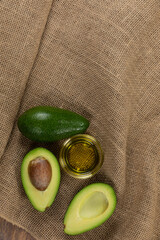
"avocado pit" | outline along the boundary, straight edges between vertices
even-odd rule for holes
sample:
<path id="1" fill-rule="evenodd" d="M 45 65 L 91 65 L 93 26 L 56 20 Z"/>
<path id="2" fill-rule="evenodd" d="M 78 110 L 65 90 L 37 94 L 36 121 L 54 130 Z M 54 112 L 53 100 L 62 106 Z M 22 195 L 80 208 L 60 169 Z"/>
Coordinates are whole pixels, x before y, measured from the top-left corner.
<path id="1" fill-rule="evenodd" d="M 46 190 L 51 180 L 52 176 L 52 169 L 50 164 L 48 160 L 41 156 L 40 156 L 30 161 L 28 168 L 28 172 L 30 180 L 34 187 L 38 190 L 42 191 Z"/>

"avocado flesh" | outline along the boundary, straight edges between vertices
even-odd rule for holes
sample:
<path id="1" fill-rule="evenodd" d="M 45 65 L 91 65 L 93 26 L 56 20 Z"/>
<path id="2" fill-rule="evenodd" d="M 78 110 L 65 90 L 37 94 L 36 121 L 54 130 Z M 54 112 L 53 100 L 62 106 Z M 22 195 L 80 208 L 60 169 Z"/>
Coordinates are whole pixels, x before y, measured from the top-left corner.
<path id="1" fill-rule="evenodd" d="M 113 189 L 110 185 L 102 183 L 96 183 L 89 185 L 83 189 L 73 198 L 65 215 L 64 222 L 64 232 L 69 235 L 77 235 L 90 230 L 101 225 L 103 223 L 112 215 L 115 209 L 116 205 L 116 197 L 115 193 Z"/>
<path id="2" fill-rule="evenodd" d="M 24 158 L 22 163 L 21 170 L 21 177 L 23 186 L 27 196 L 35 209 L 41 212 L 44 212 L 47 207 L 51 206 L 55 198 L 59 188 L 60 180 L 60 168 L 58 162 L 56 158 L 49 150 L 42 148 L 36 148 L 28 153 Z M 52 175 L 51 180 L 46 190 L 42 191 L 39 190 L 34 187 L 30 180 L 30 178 L 28 172 L 28 167 L 30 162 L 34 159 L 35 159 L 40 156 L 46 157 L 44 158 L 47 159 L 51 166 L 52 170 Z"/>

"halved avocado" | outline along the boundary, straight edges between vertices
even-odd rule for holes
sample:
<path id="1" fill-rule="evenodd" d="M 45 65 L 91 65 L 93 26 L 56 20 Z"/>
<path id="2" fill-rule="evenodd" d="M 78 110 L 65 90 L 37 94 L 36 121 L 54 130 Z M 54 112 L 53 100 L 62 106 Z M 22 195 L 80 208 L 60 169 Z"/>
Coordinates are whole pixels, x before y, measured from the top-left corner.
<path id="1" fill-rule="evenodd" d="M 84 188 L 79 192 L 76 195 L 71 202 L 69 206 L 65 215 L 64 222 L 64 232 L 69 235 L 77 235 L 90 230 L 101 225 L 103 223 L 112 215 L 115 209 L 116 205 L 116 197 L 115 193 L 113 189 L 110 185 L 103 183 L 93 183 Z"/>
<path id="2" fill-rule="evenodd" d="M 47 207 L 50 207 L 54 200 L 58 191 L 60 182 L 60 169 L 59 164 L 55 156 L 48 150 L 44 148 L 36 148 L 28 153 L 24 158 L 22 162 L 21 169 L 21 177 L 23 186 L 26 193 L 30 201 L 35 209 L 41 212 L 44 212 Z"/>

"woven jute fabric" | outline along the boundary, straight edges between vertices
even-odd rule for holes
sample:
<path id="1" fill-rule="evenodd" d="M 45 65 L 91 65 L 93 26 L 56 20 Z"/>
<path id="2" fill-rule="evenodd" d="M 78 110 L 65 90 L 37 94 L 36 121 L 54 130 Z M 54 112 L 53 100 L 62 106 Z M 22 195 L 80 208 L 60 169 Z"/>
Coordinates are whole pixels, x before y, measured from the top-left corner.
<path id="1" fill-rule="evenodd" d="M 160 234 L 160 134 L 160 0 L 53 0 L 0 0 L 0 158 L 0 216 L 31 233 L 38 240 L 80 240 L 84 239 L 88 240 L 160 240 Z M 31 141 L 22 136 L 17 127 L 18 116 L 26 110 L 36 105 L 49 105 L 72 110 L 86 117 L 90 122 L 87 133 L 97 138 L 101 144 L 104 151 L 104 163 L 98 174 L 88 180 L 78 180 L 69 176 L 61 169 L 61 182 L 59 190 L 53 205 L 43 213 L 36 211 L 30 203 L 23 189 L 20 176 L 20 169 L 23 158 L 28 151 L 39 146 L 43 146 L 50 150 L 58 157 L 62 142 L 56 142 L 48 144 L 39 144 Z M 102 182 L 110 184 L 115 190 L 117 197 L 117 207 L 111 218 L 98 228 L 77 236 L 68 236 L 63 231 L 63 221 L 66 210 L 74 195 L 82 188 L 93 182 Z"/>

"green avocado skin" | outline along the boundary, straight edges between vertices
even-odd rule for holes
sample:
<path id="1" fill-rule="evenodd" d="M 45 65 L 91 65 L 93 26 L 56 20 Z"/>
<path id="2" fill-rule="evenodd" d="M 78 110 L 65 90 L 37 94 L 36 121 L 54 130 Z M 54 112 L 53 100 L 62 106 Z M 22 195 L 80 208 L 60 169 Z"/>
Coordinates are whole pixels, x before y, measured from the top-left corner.
<path id="1" fill-rule="evenodd" d="M 18 127 L 20 131 L 24 136 L 33 141 L 40 142 L 51 142 L 67 138 L 80 133 L 84 133 L 88 127 L 89 126 L 89 122 L 87 119 L 80 115 L 74 112 L 67 110 L 59 108 L 48 106 L 36 106 L 38 107 L 31 108 L 25 112 L 19 117 L 18 122 Z"/>

